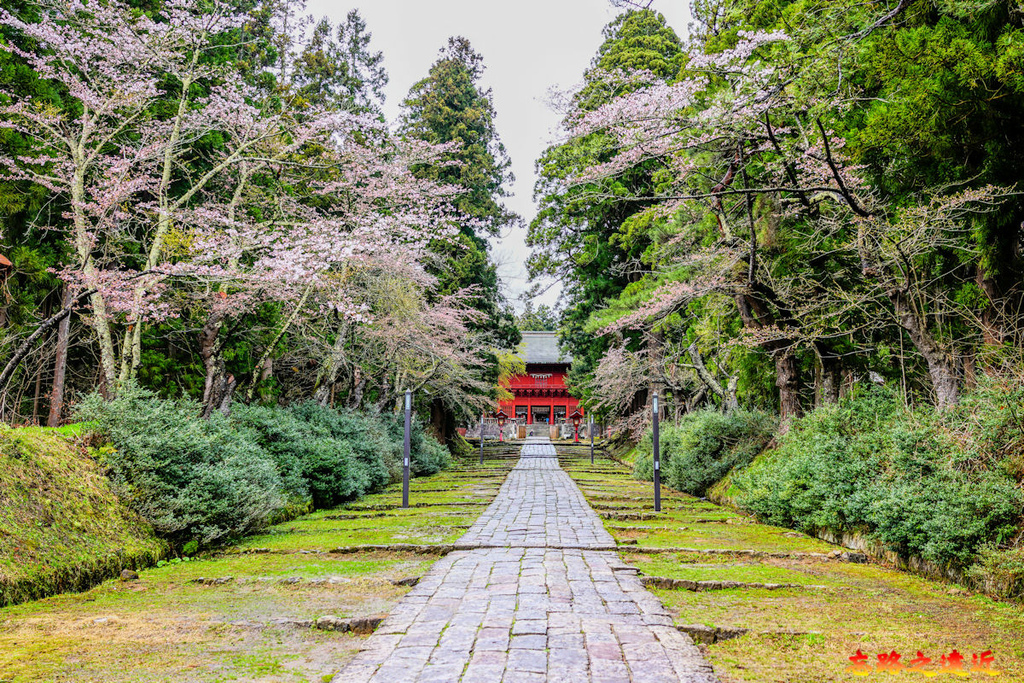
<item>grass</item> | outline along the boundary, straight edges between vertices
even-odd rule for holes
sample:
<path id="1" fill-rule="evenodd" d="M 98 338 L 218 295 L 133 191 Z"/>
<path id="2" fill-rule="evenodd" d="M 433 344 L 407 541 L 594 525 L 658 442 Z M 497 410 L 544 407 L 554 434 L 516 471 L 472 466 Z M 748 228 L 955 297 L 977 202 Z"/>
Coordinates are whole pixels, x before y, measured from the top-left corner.
<path id="1" fill-rule="evenodd" d="M 973 595 L 959 586 L 933 581 L 876 564 L 856 564 L 804 556 L 768 557 L 690 552 L 645 555 L 624 544 L 621 555 L 645 575 L 694 580 L 727 580 L 757 583 L 789 583 L 823 588 L 740 589 L 700 592 L 652 589 L 673 614 L 677 624 L 748 628 L 749 634 L 702 647 L 723 682 L 800 683 L 865 680 L 846 671 L 850 656 L 860 649 L 874 662 L 878 653 L 900 652 L 906 664 L 920 651 L 937 662 L 955 648 L 971 663 L 971 655 L 991 649 L 1002 681 L 1024 681 L 1024 609 L 1019 605 L 994 601 L 982 595 Z M 663 488 L 663 513 L 654 516 L 652 484 L 633 480 L 627 468 L 605 458 L 591 466 L 589 458 L 561 457 L 561 466 L 571 474 L 594 509 L 629 507 L 615 512 L 647 513 L 655 518 L 638 521 L 606 519 L 605 526 L 618 542 L 636 542 L 637 547 L 674 547 L 748 550 L 778 553 L 829 553 L 838 547 L 785 529 L 759 524 L 739 512 Z M 913 673 L 903 673 L 893 680 L 917 680 Z M 976 672 L 970 679 L 981 680 L 989 677 Z"/>
<path id="2" fill-rule="evenodd" d="M 140 581 L 108 581 L 84 593 L 63 595 L 0 609 L 0 683 L 66 681 L 116 683 L 124 682 L 237 681 L 315 683 L 330 679 L 360 647 L 363 636 L 276 624 L 273 619 L 312 620 L 325 615 L 348 617 L 387 613 L 410 588 L 393 585 L 392 581 L 425 574 L 438 556 L 405 552 L 326 553 L 342 546 L 399 543 L 440 543 L 455 539 L 485 509 L 485 505 L 449 505 L 454 502 L 489 503 L 514 460 L 487 460 L 482 470 L 473 463 L 412 481 L 411 502 L 442 503 L 437 506 L 394 509 L 401 501 L 400 485 L 361 499 L 354 504 L 312 514 L 274 526 L 224 552 L 184 562 L 171 562 L 140 572 Z M 219 586 L 196 583 L 196 579 L 232 578 Z M 256 548 L 271 548 L 274 552 L 240 552 Z"/>

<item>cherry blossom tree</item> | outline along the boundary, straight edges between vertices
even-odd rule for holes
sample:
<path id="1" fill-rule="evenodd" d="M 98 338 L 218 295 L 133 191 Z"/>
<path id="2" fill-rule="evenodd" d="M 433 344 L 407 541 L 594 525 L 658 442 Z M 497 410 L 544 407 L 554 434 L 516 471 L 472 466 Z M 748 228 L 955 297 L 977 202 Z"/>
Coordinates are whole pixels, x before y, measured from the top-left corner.
<path id="1" fill-rule="evenodd" d="M 732 48 L 706 53 L 699 42 L 691 45 L 688 64 L 679 80 L 667 85 L 643 73 L 609 73 L 610 89 L 631 82 L 629 92 L 594 111 L 579 113 L 569 126 L 568 134 L 579 139 L 600 132 L 611 144 L 604 163 L 591 166 L 575 180 L 579 187 L 597 187 L 595 179 L 613 177 L 654 158 L 670 166 L 655 195 L 633 198 L 653 206 L 645 212 L 654 219 L 677 223 L 654 257 L 662 272 L 653 274 L 646 298 L 611 323 L 593 326 L 610 334 L 630 330 L 653 330 L 670 316 L 684 315 L 692 302 L 712 295 L 731 295 L 745 329 L 741 341 L 767 352 L 774 362 L 783 421 L 801 412 L 800 348 L 812 350 L 816 363 L 816 396 L 824 401 L 837 399 L 844 358 L 859 353 L 851 328 L 868 343 L 868 332 L 892 321 L 901 326 L 926 362 L 940 409 L 955 402 L 962 377 L 956 367 L 955 339 L 942 344 L 934 327 L 942 315 L 969 315 L 924 272 L 936 266 L 935 254 L 969 254 L 969 216 L 998 206 L 1009 190 L 989 187 L 959 195 L 941 187 L 928 191 L 919 207 L 909 211 L 885 202 L 844 154 L 845 140 L 834 127 L 856 101 L 857 94 L 842 86 L 825 96 L 818 82 L 804 88 L 796 86 L 802 72 L 829 73 L 827 65 L 850 41 L 836 40 L 837 47 L 809 55 L 782 31 L 740 31 Z M 704 218 L 713 219 L 714 241 L 709 247 Z M 785 251 L 779 251 L 780 229 L 789 235 Z M 964 269 L 954 260 L 945 274 Z"/>
<path id="2" fill-rule="evenodd" d="M 145 309 L 151 302 L 145 295 L 150 285 L 109 267 L 119 259 L 104 252 L 119 239 L 132 234 L 141 216 L 131 208 L 142 195 L 157 195 L 156 229 L 147 232 L 143 270 L 152 270 L 161 257 L 170 219 L 168 192 L 172 170 L 184 140 L 199 131 L 187 127 L 190 122 L 208 127 L 192 108 L 193 84 L 214 72 L 202 64 L 203 53 L 212 48 L 211 37 L 238 24 L 239 19 L 220 7 L 202 13 L 194 2 L 169 2 L 158 19 L 134 14 L 125 3 L 93 4 L 61 0 L 45 6 L 39 22 L 25 23 L 4 10 L 0 12 L 0 23 L 23 33 L 31 49 L 2 46 L 20 57 L 43 78 L 56 82 L 71 103 L 64 110 L 13 92 L 6 95 L 9 102 L 0 109 L 0 125 L 16 130 L 37 143 L 35 155 L 0 160 L 0 165 L 10 176 L 38 183 L 65 200 L 70 228 L 69 240 L 78 259 L 65 270 L 65 276 L 96 292 L 91 296 L 91 324 L 98 338 L 103 381 L 108 392 L 116 389 L 118 364 L 113 324 L 115 314 L 131 310 L 133 318 L 165 314 L 158 309 Z M 170 121 L 150 121 L 154 104 L 163 96 L 159 82 L 168 75 L 176 79 L 180 91 L 175 114 Z M 207 97 L 209 114 L 226 114 L 238 96 L 228 88 Z"/>
<path id="3" fill-rule="evenodd" d="M 108 394 L 133 376 L 140 362 L 143 325 L 177 315 L 183 300 L 208 311 L 200 336 L 207 372 L 204 405 L 217 407 L 229 400 L 236 381 L 223 373 L 221 327 L 267 301 L 283 303 L 290 312 L 279 335 L 300 315 L 333 312 L 350 321 L 367 322 L 366 309 L 349 290 L 351 270 L 383 264 L 416 280 L 423 246 L 452 234 L 451 188 L 414 178 L 409 167 L 436 160 L 449 150 L 418 142 L 398 143 L 373 117 L 315 108 L 284 93 L 258 91 L 232 78 L 226 67 L 210 67 L 206 55 L 218 47 L 218 36 L 242 21 L 227 4 L 201 5 L 189 0 L 170 2 L 154 17 L 139 15 L 122 2 L 96 6 L 61 0 L 47 6 L 40 22 L 29 24 L 3 11 L 0 22 L 25 34 L 33 48 L 8 47 L 42 75 L 64 87 L 73 105 L 62 111 L 12 93 L 0 112 L 0 125 L 17 130 L 37 141 L 35 156 L 0 160 L 6 173 L 41 184 L 68 203 L 69 239 L 77 257 L 61 275 L 92 293 L 90 321 L 99 342 L 102 382 Z M 198 170 L 187 162 L 199 142 L 215 137 L 220 144 L 203 146 L 207 157 Z"/>

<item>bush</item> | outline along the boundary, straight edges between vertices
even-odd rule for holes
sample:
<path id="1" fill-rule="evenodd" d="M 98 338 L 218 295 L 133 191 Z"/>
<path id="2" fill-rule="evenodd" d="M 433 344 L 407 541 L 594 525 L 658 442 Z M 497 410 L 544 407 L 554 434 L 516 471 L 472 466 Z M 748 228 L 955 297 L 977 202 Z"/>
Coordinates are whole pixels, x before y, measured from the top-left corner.
<path id="1" fill-rule="evenodd" d="M 130 386 L 115 400 L 108 402 L 95 395 L 85 400 L 78 413 L 81 419 L 94 421 L 95 428 L 115 446 L 105 457 L 105 463 L 121 495 L 162 535 L 178 547 L 188 546 L 193 550 L 259 529 L 278 511 L 288 506 L 290 514 L 307 507 L 326 508 L 381 488 L 402 478 L 403 416 L 394 414 L 378 415 L 336 411 L 311 402 L 287 408 L 235 404 L 230 419 L 218 413 L 208 420 L 199 419 L 199 404 L 188 399 L 162 400 L 150 392 Z M 425 434 L 422 425 L 414 421 L 411 436 L 411 473 L 417 476 L 435 473 L 450 463 L 447 449 Z"/>
<path id="2" fill-rule="evenodd" d="M 774 435 L 778 425 L 777 419 L 764 412 L 739 409 L 726 413 L 704 410 L 684 415 L 677 426 L 667 424 L 659 433 L 660 455 L 663 481 L 672 488 L 699 496 L 705 495 L 708 489 L 735 467 L 748 464 L 762 451 Z M 653 451 L 652 436 L 649 431 L 638 446 L 641 455 L 634 464 L 634 475 L 639 478 L 653 479 Z"/>
<path id="3" fill-rule="evenodd" d="M 425 432 L 422 424 L 413 419 L 410 435 L 410 470 L 414 476 L 425 476 L 436 473 L 450 465 L 450 451 Z M 381 418 L 391 438 L 397 442 L 400 454 L 402 453 L 404 438 L 404 414 L 400 412 L 384 413 Z"/>
<path id="4" fill-rule="evenodd" d="M 953 413 L 940 416 L 929 409 L 905 410 L 896 395 L 882 388 L 873 388 L 836 406 L 826 406 L 793 423 L 775 451 L 768 453 L 734 478 L 738 503 L 769 523 L 810 531 L 820 528 L 864 533 L 904 557 L 919 556 L 934 562 L 966 566 L 984 542 L 1003 543 L 1015 533 L 1024 497 L 1004 468 L 992 467 L 991 443 L 983 438 L 972 442 L 964 437 L 976 422 Z"/>
<path id="5" fill-rule="evenodd" d="M 395 443 L 389 439 L 379 419 L 369 414 L 352 412 L 341 412 L 321 406 L 313 401 L 292 406 L 288 411 L 320 435 L 348 444 L 353 462 L 351 467 L 354 474 L 359 480 L 359 494 L 382 488 L 396 479 L 401 476 L 401 442 Z"/>
<path id="6" fill-rule="evenodd" d="M 275 462 L 251 437 L 251 432 L 234 429 L 228 419 L 219 414 L 207 421 L 199 418 L 199 404 L 187 399 L 163 401 L 148 391 L 128 386 L 116 400 L 105 401 L 97 395 L 89 396 L 79 407 L 79 419 L 90 420 L 114 447 L 102 459 L 119 494 L 153 526 L 157 532 L 178 547 L 192 540 L 207 545 L 262 528 L 273 512 L 283 505 L 282 482 Z"/>
<path id="7" fill-rule="evenodd" d="M 309 486 L 303 471 L 304 467 L 301 452 L 295 445 L 307 438 L 306 425 L 286 411 L 268 406 L 236 404 L 232 408 L 231 419 L 240 430 L 250 429 L 253 437 L 272 457 L 277 467 L 285 495 L 294 502 L 302 502 L 308 500 L 310 496 Z"/>
<path id="8" fill-rule="evenodd" d="M 968 569 L 967 575 L 980 589 L 989 594 L 1005 598 L 1015 599 L 1024 596 L 1024 548 L 999 549 L 990 543 L 980 547 L 977 564 Z"/>

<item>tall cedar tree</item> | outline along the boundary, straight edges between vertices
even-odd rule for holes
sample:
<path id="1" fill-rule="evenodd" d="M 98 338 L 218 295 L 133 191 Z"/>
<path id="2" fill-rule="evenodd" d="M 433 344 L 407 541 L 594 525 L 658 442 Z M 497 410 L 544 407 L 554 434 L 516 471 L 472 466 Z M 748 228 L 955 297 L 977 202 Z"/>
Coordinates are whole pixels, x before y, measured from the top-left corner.
<path id="1" fill-rule="evenodd" d="M 509 169 L 511 163 L 496 130 L 492 91 L 481 89 L 479 82 L 484 70 L 483 59 L 464 37 L 452 37 L 425 78 L 414 85 L 403 105 L 402 134 L 436 144 L 456 143 L 458 147 L 447 157 L 458 162 L 455 166 L 429 165 L 416 170 L 423 177 L 460 187 L 466 192 L 457 203 L 458 210 L 469 219 L 460 226 L 461 237 L 458 244 L 434 245 L 440 261 L 432 273 L 442 279 L 438 294 L 445 295 L 470 286 L 477 288 L 476 307 L 487 315 L 486 326 L 507 343 L 518 343 L 511 317 L 503 311 L 495 264 L 489 258 L 486 237 L 495 235 L 518 219 L 500 201 L 508 195 L 506 184 L 515 180 Z"/>
<path id="2" fill-rule="evenodd" d="M 619 295 L 628 284 L 641 276 L 635 267 L 651 242 L 642 231 L 629 231 L 628 219 L 650 207 L 650 202 L 621 200 L 617 198 L 652 195 L 655 174 L 666 166 L 660 162 L 650 162 L 619 177 L 566 189 L 566 182 L 591 165 L 608 161 L 608 145 L 598 133 L 585 140 L 578 139 L 548 148 L 536 163 L 539 177 L 534 191 L 541 209 L 529 228 L 528 243 L 534 248 L 529 262 L 532 275 L 548 274 L 561 280 L 566 303 L 562 319 L 563 339 L 574 356 L 573 376 L 578 378 L 589 374 L 607 349 L 607 341 L 584 330 L 591 313 L 603 307 L 606 301 Z M 684 56 L 681 41 L 662 15 L 652 10 L 627 10 L 604 28 L 605 39 L 584 77 L 584 85 L 570 103 L 569 117 L 594 110 L 629 90 L 611 91 L 604 86 L 602 75 L 610 71 L 648 71 L 664 81 L 671 81 L 681 68 Z M 607 198 L 594 202 L 595 193 Z"/>
<path id="3" fill-rule="evenodd" d="M 383 52 L 370 50 L 371 33 L 367 31 L 367 25 L 357 10 L 351 10 L 343 23 L 334 28 L 326 17 L 317 23 L 308 42 L 296 60 L 294 82 L 300 93 L 312 103 L 350 111 L 364 112 L 370 111 L 382 116 L 381 107 L 385 99 L 384 91 L 389 79 L 383 64 Z"/>
<path id="4" fill-rule="evenodd" d="M 494 123 L 496 115 L 491 90 L 481 88 L 479 82 L 484 70 L 483 59 L 464 37 L 451 37 L 425 78 L 414 85 L 403 105 L 401 133 L 434 144 L 456 143 L 448 159 L 458 161 L 454 166 L 425 165 L 416 170 L 422 177 L 457 186 L 465 190 L 456 207 L 468 219 L 461 224 L 458 242 L 432 245 L 438 261 L 431 272 L 440 279 L 437 295 L 447 295 L 469 287 L 477 291 L 471 304 L 484 315 L 477 330 L 490 333 L 498 347 L 513 348 L 521 339 L 512 314 L 500 294 L 496 265 L 489 259 L 487 237 L 496 235 L 519 219 L 500 202 L 508 193 L 505 185 L 515 180 L 509 169 L 511 164 Z M 439 437 L 444 439 L 454 426 L 453 417 L 436 406 L 432 419 Z M 498 382 L 497 356 L 484 352 L 492 371 L 486 379 Z"/>

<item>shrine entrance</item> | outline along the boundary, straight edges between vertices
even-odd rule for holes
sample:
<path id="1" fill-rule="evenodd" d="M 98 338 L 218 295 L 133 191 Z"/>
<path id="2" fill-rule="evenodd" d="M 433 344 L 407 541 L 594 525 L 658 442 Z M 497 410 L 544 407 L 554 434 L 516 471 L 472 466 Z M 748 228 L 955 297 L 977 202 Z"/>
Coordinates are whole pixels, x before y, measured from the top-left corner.
<path id="1" fill-rule="evenodd" d="M 531 422 L 534 424 L 550 424 L 550 417 L 551 419 L 550 410 L 551 412 L 550 406 L 531 406 Z"/>

